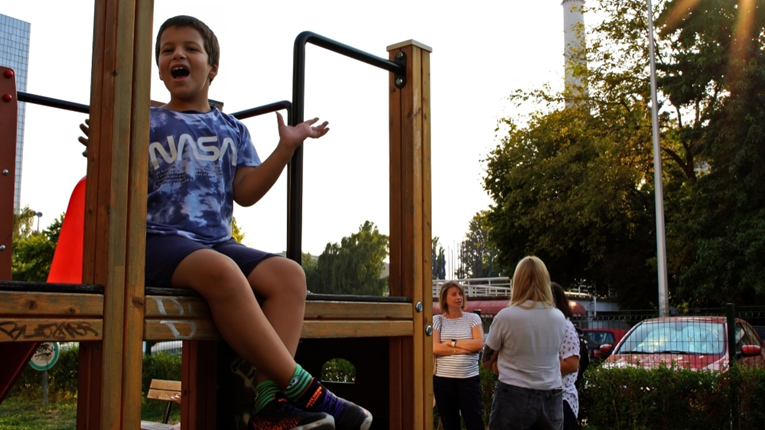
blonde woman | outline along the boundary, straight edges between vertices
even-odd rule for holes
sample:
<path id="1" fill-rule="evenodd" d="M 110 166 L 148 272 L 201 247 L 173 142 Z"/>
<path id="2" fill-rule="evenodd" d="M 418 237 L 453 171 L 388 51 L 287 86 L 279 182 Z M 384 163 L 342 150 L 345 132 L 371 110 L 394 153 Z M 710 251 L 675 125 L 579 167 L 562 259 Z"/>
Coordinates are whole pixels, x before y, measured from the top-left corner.
<path id="1" fill-rule="evenodd" d="M 442 314 L 433 316 L 433 353 L 436 358 L 436 372 L 434 376 L 434 393 L 444 430 L 461 430 L 460 412 L 465 422 L 466 430 L 484 430 L 478 361 L 479 353 L 483 347 L 483 327 L 479 315 L 465 311 L 467 303 L 463 288 L 456 280 L 444 283 L 439 293 L 439 307 Z"/>
<path id="2" fill-rule="evenodd" d="M 560 430 L 563 424 L 562 382 L 560 370 L 559 351 L 563 343 L 566 331 L 566 321 L 564 315 L 555 307 L 551 291 L 549 274 L 543 262 L 538 257 L 528 256 L 519 262 L 514 273 L 510 305 L 498 313 L 492 323 L 483 353 L 483 366 L 500 374 L 495 391 L 489 423 L 489 430 L 535 429 L 542 430 Z"/>

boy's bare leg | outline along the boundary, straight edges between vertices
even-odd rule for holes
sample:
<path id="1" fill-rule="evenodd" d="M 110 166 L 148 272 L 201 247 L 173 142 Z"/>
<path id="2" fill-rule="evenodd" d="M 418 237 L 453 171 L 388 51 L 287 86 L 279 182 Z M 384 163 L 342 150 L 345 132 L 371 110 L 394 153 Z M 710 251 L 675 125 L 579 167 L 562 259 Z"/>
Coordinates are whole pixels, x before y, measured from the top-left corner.
<path id="1" fill-rule="evenodd" d="M 307 291 L 305 275 L 301 266 L 289 259 L 280 257 L 271 257 L 261 262 L 251 273 L 248 278 L 250 284 L 259 297 L 263 298 L 262 309 L 264 313 L 290 353 L 294 356 L 296 352 L 302 330 L 303 321 Z"/>
<path id="2" fill-rule="evenodd" d="M 204 297 L 210 307 L 213 319 L 221 335 L 237 353 L 254 366 L 270 376 L 277 385 L 283 388 L 287 386 L 296 368 L 292 352 L 285 347 L 284 343 L 272 326 L 255 298 L 251 287 L 239 268 L 231 259 L 215 251 L 203 249 L 192 253 L 182 260 L 174 272 L 171 282 L 173 286 L 192 288 Z M 302 325 L 302 312 L 298 318 Z M 294 314 L 292 318 L 298 319 Z"/>
<path id="3" fill-rule="evenodd" d="M 248 280 L 253 289 L 262 299 L 262 309 L 266 317 L 284 345 L 293 357 L 296 353 L 301 334 L 305 309 L 305 300 L 307 292 L 305 275 L 302 267 L 290 259 L 279 257 L 271 257 L 261 262 L 249 275 Z M 258 371 L 255 378 L 258 383 L 271 378 L 267 371 Z"/>

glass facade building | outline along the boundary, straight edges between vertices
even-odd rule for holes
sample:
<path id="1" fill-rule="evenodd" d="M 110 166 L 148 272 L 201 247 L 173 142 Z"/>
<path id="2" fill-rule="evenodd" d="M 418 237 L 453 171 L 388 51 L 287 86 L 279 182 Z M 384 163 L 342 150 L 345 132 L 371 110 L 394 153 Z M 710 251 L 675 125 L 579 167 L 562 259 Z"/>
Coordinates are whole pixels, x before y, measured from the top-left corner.
<path id="1" fill-rule="evenodd" d="M 17 91 L 26 92 L 31 24 L 26 22 L 0 14 L 0 65 L 14 69 L 16 78 Z M 18 214 L 20 202 L 21 180 L 22 167 L 25 109 L 25 103 L 19 103 L 18 110 L 17 140 L 16 147 L 16 167 L 14 199 L 14 211 Z"/>

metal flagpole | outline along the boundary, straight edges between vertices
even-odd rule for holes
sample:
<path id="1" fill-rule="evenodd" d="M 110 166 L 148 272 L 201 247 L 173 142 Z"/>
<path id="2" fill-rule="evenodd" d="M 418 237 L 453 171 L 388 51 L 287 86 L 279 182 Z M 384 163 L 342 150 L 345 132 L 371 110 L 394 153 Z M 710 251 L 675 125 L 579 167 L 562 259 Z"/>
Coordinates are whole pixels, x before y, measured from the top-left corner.
<path id="1" fill-rule="evenodd" d="M 666 261 L 665 226 L 664 213 L 662 172 L 659 133 L 658 110 L 656 75 L 653 18 L 651 0 L 647 0 L 648 35 L 649 39 L 650 75 L 652 106 L 652 120 L 654 167 L 655 199 L 656 212 L 657 262 L 659 289 L 659 310 L 660 316 L 669 316 Z"/>

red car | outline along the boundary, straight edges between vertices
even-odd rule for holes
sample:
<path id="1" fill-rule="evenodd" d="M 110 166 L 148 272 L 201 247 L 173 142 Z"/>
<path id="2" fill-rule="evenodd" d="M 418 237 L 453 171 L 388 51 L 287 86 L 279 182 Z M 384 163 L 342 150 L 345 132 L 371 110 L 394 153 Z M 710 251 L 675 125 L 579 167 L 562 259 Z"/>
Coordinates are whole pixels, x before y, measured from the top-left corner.
<path id="1" fill-rule="evenodd" d="M 603 365 L 607 366 L 641 366 L 647 368 L 656 368 L 662 363 L 698 370 L 724 370 L 729 366 L 727 318 L 723 317 L 665 317 L 650 319 L 640 322 L 630 330 L 614 348 L 609 344 L 602 345 L 600 349 L 603 354 L 613 351 Z M 746 365 L 765 367 L 765 345 L 749 323 L 740 319 L 735 319 L 735 342 L 736 360 Z"/>
<path id="2" fill-rule="evenodd" d="M 605 344 L 616 345 L 628 331 L 624 329 L 612 328 L 586 328 L 582 330 L 582 336 L 586 339 L 590 357 L 590 361 L 594 363 L 599 362 L 606 359 L 611 352 L 602 352 L 600 349 L 601 345 Z"/>

